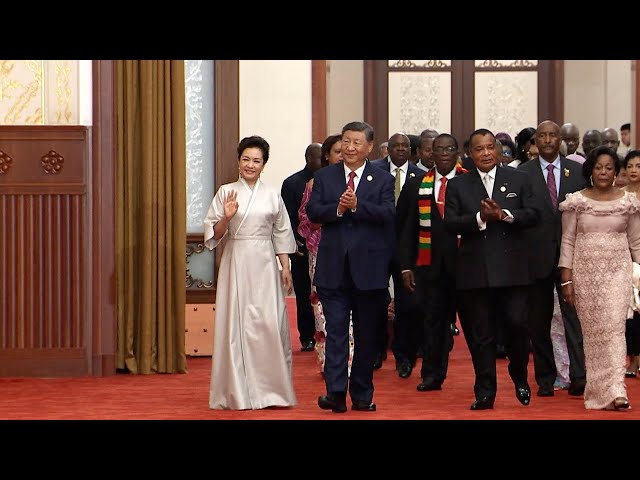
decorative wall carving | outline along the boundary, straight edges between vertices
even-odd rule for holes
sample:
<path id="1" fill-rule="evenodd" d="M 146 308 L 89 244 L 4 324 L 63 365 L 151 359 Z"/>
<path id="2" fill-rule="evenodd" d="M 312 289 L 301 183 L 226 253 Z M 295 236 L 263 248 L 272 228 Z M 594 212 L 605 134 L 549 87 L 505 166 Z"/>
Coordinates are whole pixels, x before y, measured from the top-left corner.
<path id="1" fill-rule="evenodd" d="M 41 158 L 41 164 L 44 170 L 48 174 L 58 174 L 62 169 L 64 165 L 64 158 L 54 150 L 50 150 L 48 153 Z"/>
<path id="2" fill-rule="evenodd" d="M 399 132 L 410 134 L 418 134 L 426 128 L 431 128 L 441 131 L 450 131 L 451 119 L 451 74 L 447 72 L 389 72 L 389 135 Z"/>
<path id="3" fill-rule="evenodd" d="M 213 266 L 215 262 L 213 253 L 204 246 L 202 234 L 187 234 L 186 255 L 186 275 L 185 279 L 186 293 L 186 300 L 188 304 L 195 303 L 215 303 L 215 292 L 213 274 Z M 198 258 L 199 262 L 190 262 Z"/>
<path id="4" fill-rule="evenodd" d="M 79 103 L 80 90 L 79 81 L 80 61 L 76 60 L 0 60 L 0 125 L 76 125 L 80 124 Z"/>
<path id="5" fill-rule="evenodd" d="M 486 68 L 535 68 L 538 64 L 538 60 L 475 60 L 475 67 L 479 69 Z"/>
<path id="6" fill-rule="evenodd" d="M 0 174 L 6 174 L 10 168 L 13 161 L 13 160 L 8 154 L 3 151 L 0 150 Z"/>
<path id="7" fill-rule="evenodd" d="M 451 67 L 451 60 L 388 60 L 388 66 L 391 68 L 411 68 L 420 69 L 424 68 L 437 69 L 446 69 Z"/>
<path id="8" fill-rule="evenodd" d="M 509 133 L 513 138 L 522 128 L 531 127 L 536 127 L 538 123 L 537 72 L 519 71 L 521 72 L 475 72 L 475 122 L 476 128 L 482 127 L 487 128 L 496 133 L 502 131 Z"/>

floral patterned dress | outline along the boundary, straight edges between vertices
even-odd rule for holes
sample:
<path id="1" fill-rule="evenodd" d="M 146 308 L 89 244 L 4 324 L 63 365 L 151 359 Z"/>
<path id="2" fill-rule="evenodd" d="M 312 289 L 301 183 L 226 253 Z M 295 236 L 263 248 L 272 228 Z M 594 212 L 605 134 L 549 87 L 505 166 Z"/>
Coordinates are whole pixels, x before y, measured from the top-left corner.
<path id="1" fill-rule="evenodd" d="M 310 198 L 313 184 L 312 179 L 306 186 L 298 213 L 299 219 L 298 233 L 305 239 L 308 251 L 310 282 L 314 277 L 318 246 L 321 238 L 321 227 L 310 222 L 306 212 L 306 206 Z M 318 297 L 316 288 L 312 282 L 310 299 L 314 314 L 315 320 L 315 348 L 320 372 L 324 373 L 326 332 L 325 325 L 325 319 L 321 303 Z M 350 373 L 354 350 L 353 323 L 350 321 L 349 330 L 349 349 L 348 372 Z"/>
<path id="2" fill-rule="evenodd" d="M 608 201 L 597 201 L 588 198 L 579 192 L 568 195 L 558 208 L 563 212 L 562 221 L 563 231 L 559 267 L 573 269 L 573 283 L 575 294 L 575 303 L 583 334 L 587 384 L 584 393 L 584 403 L 586 409 L 600 409 L 611 408 L 615 397 L 626 397 L 625 375 L 626 353 L 625 327 L 632 284 L 632 257 L 637 263 L 640 259 L 640 202 L 634 194 L 625 192 L 621 198 Z"/>

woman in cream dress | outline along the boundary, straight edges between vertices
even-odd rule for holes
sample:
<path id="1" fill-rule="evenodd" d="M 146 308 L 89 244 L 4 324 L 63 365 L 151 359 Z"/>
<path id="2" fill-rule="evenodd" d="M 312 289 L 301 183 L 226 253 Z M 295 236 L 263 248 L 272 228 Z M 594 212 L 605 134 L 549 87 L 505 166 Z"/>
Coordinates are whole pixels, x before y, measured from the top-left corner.
<path id="1" fill-rule="evenodd" d="M 585 409 L 629 409 L 625 383 L 626 346 L 625 337 L 625 326 L 632 285 L 632 257 L 635 262 L 640 261 L 640 202 L 637 197 L 614 186 L 616 175 L 620 168 L 615 151 L 602 145 L 591 152 L 583 165 L 583 173 L 589 186 L 583 190 L 566 196 L 566 200 L 558 206 L 562 213 L 562 239 L 559 266 L 561 270 L 562 300 L 575 305 L 582 329 L 587 377 L 584 399 Z"/>
<path id="2" fill-rule="evenodd" d="M 204 241 L 209 250 L 215 248 L 221 241 L 225 242 L 217 279 L 213 358 L 209 403 L 210 409 L 260 409 L 272 406 L 291 406 L 296 404 L 292 378 L 292 357 L 289 327 L 285 303 L 285 290 L 291 294 L 292 282 L 288 255 L 296 252 L 296 245 L 289 217 L 279 191 L 261 182 L 259 177 L 269 157 L 269 145 L 261 136 L 246 137 L 238 145 L 239 181 L 221 186 L 214 198 L 204 221 Z M 277 256 L 282 267 L 279 272 Z"/>

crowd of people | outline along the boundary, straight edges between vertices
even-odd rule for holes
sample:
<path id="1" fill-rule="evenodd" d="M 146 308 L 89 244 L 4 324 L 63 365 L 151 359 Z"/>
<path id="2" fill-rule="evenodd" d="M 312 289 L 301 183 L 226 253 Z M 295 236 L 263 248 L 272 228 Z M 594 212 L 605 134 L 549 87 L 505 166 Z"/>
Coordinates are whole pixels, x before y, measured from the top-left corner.
<path id="1" fill-rule="evenodd" d="M 375 148 L 373 128 L 365 122 L 349 122 L 339 133 L 306 147 L 304 168 L 287 178 L 279 191 L 259 179 L 269 157 L 269 143 L 259 136 L 246 137 L 237 145 L 239 181 L 219 187 L 204 221 L 204 243 L 209 249 L 225 244 L 218 272 L 215 328 L 209 403 L 211 409 L 254 409 L 295 406 L 296 400 L 292 379 L 292 351 L 284 296 L 295 291 L 300 350 L 315 353 L 327 389 L 318 398 L 318 407 L 338 413 L 347 412 L 347 397 L 353 410 L 374 412 L 374 371 L 381 367 L 391 349 L 399 378 L 408 379 L 422 356 L 418 393 L 442 389 L 447 375 L 449 354 L 460 323 L 475 374 L 473 410 L 492 409 L 497 395 L 496 359 L 506 358 L 516 398 L 525 407 L 532 402 L 532 390 L 528 381 L 531 357 L 538 396 L 554 396 L 559 389 L 584 398 L 585 409 L 629 409 L 624 379 L 640 375 L 640 317 L 633 307 L 632 262 L 640 262 L 640 150 L 630 150 L 629 123 L 621 126 L 622 148 L 616 129 L 587 130 L 581 140 L 576 126 L 545 120 L 535 128 L 524 128 L 513 138 L 507 133 L 476 129 L 460 148 L 456 137 L 427 128 L 419 136 L 398 132 Z"/>

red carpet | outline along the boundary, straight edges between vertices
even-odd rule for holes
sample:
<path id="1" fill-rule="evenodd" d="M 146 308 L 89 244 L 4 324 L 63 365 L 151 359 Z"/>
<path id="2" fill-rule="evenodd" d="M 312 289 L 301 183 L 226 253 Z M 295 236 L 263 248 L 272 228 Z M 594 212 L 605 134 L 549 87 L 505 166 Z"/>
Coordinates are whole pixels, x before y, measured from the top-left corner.
<path id="1" fill-rule="evenodd" d="M 300 353 L 295 326 L 295 304 L 292 299 L 288 299 L 292 330 L 292 344 L 294 348 L 294 380 L 298 403 L 294 408 L 253 411 L 213 411 L 208 408 L 208 397 L 211 359 L 207 357 L 189 358 L 189 374 L 136 376 L 123 374 L 102 378 L 0 378 L 0 419 L 223 419 L 304 420 L 311 419 L 328 420 L 391 419 L 398 420 L 421 419 L 437 420 L 450 419 L 546 419 L 550 420 L 567 419 L 640 419 L 640 379 L 627 379 L 629 398 L 633 408 L 626 412 L 585 410 L 581 398 L 568 396 L 566 391 L 556 392 L 555 397 L 541 398 L 535 396 L 536 387 L 533 377 L 533 361 L 529 366 L 531 386 L 534 390 L 531 405 L 525 408 L 516 400 L 513 385 L 508 377 L 506 360 L 498 360 L 499 387 L 494 410 L 473 412 L 468 409 L 473 400 L 473 370 L 463 335 L 455 337 L 455 345 L 451 355 L 449 374 L 441 392 L 416 392 L 416 386 L 419 382 L 419 364 L 409 379 L 400 379 L 394 370 L 395 364 L 391 352 L 382 369 L 375 372 L 375 389 L 374 400 L 378 408 L 378 412 L 351 412 L 337 414 L 319 409 L 316 403 L 318 395 L 325 394 L 324 382 L 317 371 L 314 352 Z"/>

